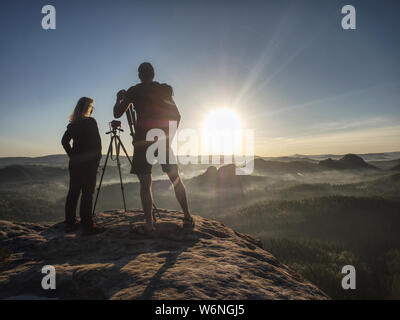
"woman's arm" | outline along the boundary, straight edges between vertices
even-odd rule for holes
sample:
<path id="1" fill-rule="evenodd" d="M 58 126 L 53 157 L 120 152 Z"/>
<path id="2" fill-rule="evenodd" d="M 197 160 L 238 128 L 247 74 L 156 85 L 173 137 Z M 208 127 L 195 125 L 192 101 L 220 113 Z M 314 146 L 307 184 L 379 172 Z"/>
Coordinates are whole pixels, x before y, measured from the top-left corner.
<path id="1" fill-rule="evenodd" d="M 72 149 L 70 145 L 70 142 L 72 138 L 68 130 L 66 130 L 62 138 L 61 142 L 64 149 L 69 157 L 70 157 L 72 153 Z"/>

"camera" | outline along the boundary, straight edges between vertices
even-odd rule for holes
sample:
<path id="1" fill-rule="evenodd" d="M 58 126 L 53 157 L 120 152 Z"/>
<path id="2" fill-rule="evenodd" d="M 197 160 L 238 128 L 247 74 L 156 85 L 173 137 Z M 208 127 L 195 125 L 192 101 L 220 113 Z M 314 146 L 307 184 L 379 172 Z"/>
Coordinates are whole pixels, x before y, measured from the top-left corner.
<path id="1" fill-rule="evenodd" d="M 116 120 L 114 120 L 110 122 L 110 124 L 113 130 L 114 128 L 114 130 L 120 128 L 122 123 L 123 122 Z"/>

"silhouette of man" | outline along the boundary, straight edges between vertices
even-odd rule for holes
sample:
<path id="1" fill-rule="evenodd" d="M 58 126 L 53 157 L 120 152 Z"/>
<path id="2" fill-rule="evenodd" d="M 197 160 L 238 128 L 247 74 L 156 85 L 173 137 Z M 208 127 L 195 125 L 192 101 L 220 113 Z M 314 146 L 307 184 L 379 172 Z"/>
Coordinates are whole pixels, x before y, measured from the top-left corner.
<path id="1" fill-rule="evenodd" d="M 159 105 L 163 105 L 164 100 L 175 107 L 175 119 L 179 122 L 180 116 L 178 111 L 172 98 L 173 92 L 171 86 L 153 81 L 155 74 L 153 67 L 150 63 L 146 62 L 140 65 L 138 69 L 138 76 L 141 83 L 131 87 L 127 90 L 120 90 L 117 94 L 117 100 L 114 106 L 114 117 L 118 118 L 122 116 L 132 103 L 136 112 L 137 118 L 135 129 L 134 150 L 133 163 L 131 172 L 137 175 L 140 182 L 140 195 L 145 218 L 145 234 L 154 230 L 152 212 L 153 203 L 151 187 L 152 183 L 152 175 L 151 177 L 152 165 L 146 160 L 146 153 L 147 149 L 152 142 L 146 141 L 146 135 L 149 130 L 153 128 L 161 128 L 166 134 L 167 163 L 161 165 L 162 169 L 168 176 L 174 188 L 176 198 L 182 209 L 184 214 L 183 227 L 194 227 L 194 221 L 189 212 L 185 187 L 179 175 L 177 161 L 169 163 L 170 158 L 169 153 L 171 153 L 172 158 L 176 160 L 170 145 L 173 136 L 169 137 L 168 126 L 164 124 L 169 122 L 162 118 L 167 108 L 159 108 Z"/>

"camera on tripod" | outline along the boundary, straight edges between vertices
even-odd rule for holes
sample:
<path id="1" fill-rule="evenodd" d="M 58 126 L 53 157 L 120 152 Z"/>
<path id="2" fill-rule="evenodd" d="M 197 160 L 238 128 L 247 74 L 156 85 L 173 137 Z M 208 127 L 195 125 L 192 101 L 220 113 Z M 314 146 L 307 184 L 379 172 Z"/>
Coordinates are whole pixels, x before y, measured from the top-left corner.
<path id="1" fill-rule="evenodd" d="M 119 129 L 121 127 L 122 123 L 121 121 L 116 120 L 112 120 L 109 124 L 113 130 Z"/>

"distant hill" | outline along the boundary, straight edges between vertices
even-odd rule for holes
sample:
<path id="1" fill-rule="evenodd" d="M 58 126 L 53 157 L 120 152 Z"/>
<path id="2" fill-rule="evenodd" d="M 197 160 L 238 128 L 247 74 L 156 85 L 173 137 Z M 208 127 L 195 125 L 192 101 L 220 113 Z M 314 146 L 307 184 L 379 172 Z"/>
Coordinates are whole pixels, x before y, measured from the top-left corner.
<path id="1" fill-rule="evenodd" d="M 61 166 L 67 166 L 68 162 L 68 155 L 47 155 L 49 156 L 35 157 L 4 157 L 0 158 L 0 167 L 3 167 L 13 165 L 38 165 Z"/>
<path id="2" fill-rule="evenodd" d="M 399 164 L 390 169 L 391 170 L 396 171 L 400 171 L 400 162 Z"/>
<path id="3" fill-rule="evenodd" d="M 68 174 L 67 169 L 60 168 L 56 167 L 43 166 L 35 165 L 11 165 L 4 168 L 0 168 L 0 183 L 12 183 L 27 182 L 35 180 L 42 180 L 50 181 L 64 179 L 68 178 Z"/>
<path id="4" fill-rule="evenodd" d="M 395 185 L 399 185 L 396 187 L 400 187 L 400 173 L 396 173 L 391 175 L 376 179 L 369 182 L 366 184 L 371 185 L 377 187 L 384 188 L 384 186 L 386 186 L 390 184 Z M 398 188 L 395 189 L 399 190 Z"/>
<path id="5" fill-rule="evenodd" d="M 296 156 L 290 156 L 272 157 L 254 157 L 257 159 L 262 159 L 268 161 L 291 162 L 294 161 L 301 161 L 314 163 L 318 163 L 318 160 L 306 157 L 307 156 L 298 156 L 294 155 Z"/>
<path id="6" fill-rule="evenodd" d="M 335 195 L 359 197 L 380 197 L 386 199 L 400 201 L 400 173 L 390 175 L 376 175 L 377 178 L 373 179 L 368 178 L 363 181 L 359 181 L 351 183 L 341 184 L 343 183 L 317 183 L 313 182 L 294 184 L 278 190 L 268 189 L 268 194 L 278 199 L 281 197 L 288 200 L 307 198 L 312 198 L 331 195 Z"/>
<path id="7" fill-rule="evenodd" d="M 366 170 L 364 169 L 371 170 L 379 170 L 378 168 L 369 164 L 364 161 L 361 157 L 354 154 L 347 154 L 339 160 L 334 160 L 330 158 L 320 161 L 318 165 L 321 169 L 330 170 Z"/>
<path id="8" fill-rule="evenodd" d="M 263 200 L 228 212 L 218 217 L 222 222 L 238 231 L 250 234 L 262 240 L 266 248 L 281 261 L 293 268 L 330 295 L 337 299 L 399 299 L 398 291 L 394 287 L 398 277 L 398 270 L 397 265 L 400 256 L 398 250 L 400 243 L 398 228 L 400 221 L 400 202 L 379 197 L 368 197 L 336 196 L 313 197 L 291 200 L 267 201 Z M 343 290 L 338 280 L 338 273 L 345 264 L 352 264 L 357 266 L 357 277 L 368 280 L 365 284 L 361 281 L 357 282 L 357 290 Z"/>
<path id="9" fill-rule="evenodd" d="M 285 174 L 289 173 L 294 174 L 300 173 L 313 172 L 318 171 L 318 167 L 317 164 L 309 161 L 304 161 L 296 160 L 288 162 L 286 161 L 280 161 L 266 160 L 259 158 L 254 160 L 254 169 L 255 173 L 262 173 L 281 174 Z"/>
<path id="10" fill-rule="evenodd" d="M 379 161 L 394 160 L 400 158 L 400 152 L 384 152 L 382 153 L 374 153 L 356 154 L 360 157 L 366 161 Z M 323 160 L 329 158 L 336 160 L 338 160 L 344 156 L 342 155 L 331 154 L 309 155 L 296 154 L 288 157 L 295 158 L 305 158 L 313 160 Z"/>
<path id="11" fill-rule="evenodd" d="M 62 166 L 64 167 L 68 165 L 69 157 L 65 154 L 58 154 L 54 155 L 49 155 L 38 157 L 0 157 L 0 167 L 3 167 L 11 165 L 39 165 L 58 166 Z M 190 164 L 181 167 L 190 167 L 195 166 L 197 170 L 197 168 L 201 168 L 206 169 L 207 166 L 212 163 L 212 156 L 208 156 L 208 162 L 204 163 L 205 161 L 202 156 L 198 156 L 197 159 L 198 164 Z M 121 154 L 120 156 L 122 165 L 129 165 L 128 160 L 126 160 L 126 156 Z M 219 159 L 221 164 L 224 164 L 225 157 L 220 155 Z M 101 163 L 103 163 L 105 159 L 106 155 L 103 154 Z M 128 149 L 128 154 L 131 155 L 132 150 Z M 116 162 L 109 164 L 115 166 L 116 166 Z M 115 152 L 113 153 L 114 157 L 115 157 Z"/>
<path id="12" fill-rule="evenodd" d="M 64 154 L 57 154 L 38 157 L 0 157 L 0 168 L 11 165 L 42 165 L 68 167 L 68 157 Z M 261 160 L 277 162 L 276 166 L 279 167 L 282 162 L 290 163 L 291 162 L 306 162 L 315 164 L 322 160 L 330 158 L 336 160 L 343 158 L 343 155 L 326 154 L 322 155 L 306 155 L 296 154 L 291 156 L 271 157 L 261 157 L 255 156 L 256 162 Z M 390 168 L 385 165 L 390 163 L 390 161 L 396 161 L 400 160 L 400 152 L 387 152 L 383 153 L 378 153 L 358 154 L 364 161 L 371 162 L 381 162 L 382 166 L 377 164 L 377 167 Z M 209 164 L 202 163 L 203 156 L 198 156 L 198 164 L 181 165 L 181 170 L 190 177 L 192 177 L 191 171 L 204 170 L 211 164 L 211 157 L 209 156 Z M 122 166 L 128 166 L 129 164 L 124 155 L 120 157 Z M 161 170 L 157 165 L 154 167 L 156 175 L 162 175 Z M 224 165 L 224 157 L 220 155 L 220 163 Z M 115 166 L 116 162 L 111 162 L 110 165 Z M 288 170 L 279 170 L 278 171 L 284 172 Z M 104 161 L 105 155 L 104 154 L 102 164 Z M 279 168 L 271 168 L 275 170 Z"/>
<path id="13" fill-rule="evenodd" d="M 368 163 L 380 169 L 385 170 L 390 170 L 398 165 L 400 165 L 400 159 L 396 158 L 398 159 L 390 160 L 384 160 L 372 161 L 368 161 Z"/>
<path id="14" fill-rule="evenodd" d="M 357 155 L 361 157 L 366 161 L 379 161 L 379 160 L 383 161 L 388 160 L 392 160 L 400 158 L 400 152 L 386 152 L 382 153 L 371 153 L 363 154 L 359 154 Z"/>
<path id="15" fill-rule="evenodd" d="M 350 243 L 354 246 L 364 244 L 367 250 L 371 239 L 377 244 L 392 240 L 394 245 L 400 244 L 400 238 L 398 232 L 398 225 L 400 221 L 400 202 L 377 197 L 327 196 L 296 200 L 262 201 L 239 208 L 234 212 L 229 212 L 224 216 L 220 217 L 224 223 L 246 233 L 255 234 L 261 238 L 269 233 L 274 234 L 277 229 L 284 229 L 287 233 L 297 237 L 313 235 L 320 239 Z"/>
<path id="16" fill-rule="evenodd" d="M 264 181 L 264 179 L 259 177 L 247 175 L 236 175 L 236 167 L 233 163 L 219 167 L 218 169 L 214 166 L 208 167 L 206 171 L 202 174 L 189 180 L 192 183 L 196 184 L 200 186 L 215 186 L 221 188 L 232 188 L 245 186 L 248 182 L 249 183 L 260 181 Z"/>

